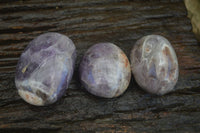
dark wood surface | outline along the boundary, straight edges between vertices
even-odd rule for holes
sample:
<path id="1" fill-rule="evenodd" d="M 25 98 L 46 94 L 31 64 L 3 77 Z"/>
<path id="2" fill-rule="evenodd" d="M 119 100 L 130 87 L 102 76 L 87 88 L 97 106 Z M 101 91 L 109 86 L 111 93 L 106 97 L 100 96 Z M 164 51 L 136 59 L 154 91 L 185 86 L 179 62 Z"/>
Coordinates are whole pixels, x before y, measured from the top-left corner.
<path id="1" fill-rule="evenodd" d="M 183 0 L 128 0 L 68 0 L 64 1 L 52 0 L 0 0 L 0 132 L 71 132 L 117 132 L 121 133 L 128 132 L 200 132 L 200 46 L 193 35 L 190 21 L 187 17 L 187 13 L 184 4 Z M 157 96 L 151 95 L 141 90 L 135 82 L 133 78 L 127 91 L 120 97 L 112 99 L 105 99 L 93 96 L 84 90 L 79 81 L 78 76 L 78 65 L 83 54 L 87 49 L 95 43 L 102 42 L 111 42 L 117 45 L 129 56 L 130 51 L 136 40 L 147 34 L 159 34 L 164 36 L 170 40 L 177 54 L 179 63 L 180 73 L 178 82 L 175 88 L 175 91 L 163 96 Z M 69 36 L 74 42 L 77 48 L 78 55 L 75 72 L 73 79 L 65 95 L 56 104 L 46 107 L 38 107 L 32 106 L 24 102 L 18 95 L 14 82 L 15 70 L 16 64 L 22 51 L 33 38 L 45 32 L 58 32 Z"/>

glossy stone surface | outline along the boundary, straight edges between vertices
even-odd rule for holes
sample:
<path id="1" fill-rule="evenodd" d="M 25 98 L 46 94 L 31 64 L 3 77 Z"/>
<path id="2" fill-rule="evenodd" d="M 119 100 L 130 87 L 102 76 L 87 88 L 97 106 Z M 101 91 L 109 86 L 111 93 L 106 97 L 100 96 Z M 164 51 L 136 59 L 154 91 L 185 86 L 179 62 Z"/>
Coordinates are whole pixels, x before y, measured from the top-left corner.
<path id="1" fill-rule="evenodd" d="M 169 41 L 165 38 L 159 35 L 147 35 L 149 36 L 144 36 L 144 37 L 137 41 L 132 50 L 130 55 L 132 72 L 136 81 L 139 85 L 140 87 L 149 92 L 154 94 L 161 95 L 165 94 L 173 90 L 174 87 L 178 79 L 179 70 L 178 67 L 178 63 L 176 55 L 174 50 Z"/>
<path id="2" fill-rule="evenodd" d="M 25 50 L 21 55 L 20 59 L 19 59 L 16 71 L 15 83 L 18 90 L 19 95 L 27 102 L 34 105 L 41 106 L 51 104 L 55 102 L 63 95 L 69 84 L 73 74 L 75 61 L 76 57 L 76 52 L 74 44 L 67 36 L 56 33 L 47 33 L 39 36 L 29 43 L 29 44 Z"/>
<path id="3" fill-rule="evenodd" d="M 94 45 L 88 49 L 83 58 L 80 65 L 79 69 L 80 79 L 84 87 L 91 93 L 95 95 L 100 97 L 109 98 L 116 97 L 122 94 L 127 88 L 129 84 L 131 76 L 131 73 L 130 64 L 127 58 L 127 57 L 121 49 L 115 45 L 111 43 L 99 43 L 95 45 Z"/>

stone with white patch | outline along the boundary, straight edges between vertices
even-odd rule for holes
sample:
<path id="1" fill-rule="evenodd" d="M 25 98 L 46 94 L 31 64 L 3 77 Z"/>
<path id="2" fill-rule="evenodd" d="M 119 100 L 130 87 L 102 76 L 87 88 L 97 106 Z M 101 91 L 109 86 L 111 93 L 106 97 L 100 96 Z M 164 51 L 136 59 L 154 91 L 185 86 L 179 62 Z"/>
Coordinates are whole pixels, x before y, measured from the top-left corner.
<path id="1" fill-rule="evenodd" d="M 149 92 L 154 94 L 161 95 L 165 94 L 173 90 L 174 86 L 175 86 L 178 79 L 179 70 L 177 57 L 173 48 L 169 41 L 165 38 L 159 35 L 147 35 L 149 36 L 145 36 L 137 41 L 135 45 L 134 45 L 130 55 L 132 72 L 136 81 L 139 85 L 140 87 Z"/>
<path id="2" fill-rule="evenodd" d="M 74 44 L 67 36 L 57 33 L 47 33 L 39 36 L 29 43 L 29 44 L 23 53 L 22 53 L 17 66 L 15 79 L 15 83 L 18 90 L 19 95 L 27 102 L 33 105 L 40 106 L 51 104 L 55 102 L 63 95 L 69 84 L 73 74 L 75 61 L 76 57 L 76 50 Z"/>
<path id="3" fill-rule="evenodd" d="M 131 76 L 131 73 L 130 64 L 127 57 L 121 49 L 115 45 L 111 43 L 99 43 L 95 45 L 94 45 L 88 49 L 83 58 L 80 64 L 79 70 L 80 78 L 81 81 L 84 87 L 91 93 L 97 96 L 107 98 L 111 98 L 116 97 L 122 94 L 127 88 L 129 84 Z"/>

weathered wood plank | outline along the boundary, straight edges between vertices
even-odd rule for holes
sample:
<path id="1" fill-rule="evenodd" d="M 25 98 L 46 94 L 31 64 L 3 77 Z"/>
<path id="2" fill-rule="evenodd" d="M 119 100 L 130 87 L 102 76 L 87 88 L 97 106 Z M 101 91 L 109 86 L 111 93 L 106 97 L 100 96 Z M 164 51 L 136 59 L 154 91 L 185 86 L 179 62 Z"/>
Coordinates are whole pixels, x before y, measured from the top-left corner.
<path id="1" fill-rule="evenodd" d="M 196 132 L 200 130 L 200 46 L 194 37 L 189 19 L 188 20 L 186 10 L 182 0 L 166 0 L 158 1 L 154 0 L 150 1 L 146 0 L 139 1 L 135 0 L 130 1 L 126 0 L 78 0 L 75 2 L 71 0 L 67 1 L 47 0 L 27 0 L 25 1 L 11 0 L 0 1 L 0 132 L 84 132 L 161 132 L 169 132 L 173 131 L 186 132 Z M 143 36 L 150 34 L 161 34 L 168 38 L 171 42 L 178 56 L 180 71 L 180 75 L 179 80 L 176 86 L 176 91 L 160 97 L 148 94 L 140 89 L 133 78 L 128 89 L 122 96 L 112 99 L 104 99 L 93 96 L 84 90 L 79 81 L 78 76 L 78 66 L 81 58 L 87 48 L 98 42 L 112 42 L 119 46 L 128 55 L 136 40 Z M 18 95 L 14 83 L 15 67 L 20 55 L 30 40 L 45 32 L 59 32 L 69 36 L 74 41 L 77 48 L 78 56 L 76 64 L 75 74 L 67 92 L 62 99 L 53 105 L 46 107 L 34 107 L 24 102 Z"/>

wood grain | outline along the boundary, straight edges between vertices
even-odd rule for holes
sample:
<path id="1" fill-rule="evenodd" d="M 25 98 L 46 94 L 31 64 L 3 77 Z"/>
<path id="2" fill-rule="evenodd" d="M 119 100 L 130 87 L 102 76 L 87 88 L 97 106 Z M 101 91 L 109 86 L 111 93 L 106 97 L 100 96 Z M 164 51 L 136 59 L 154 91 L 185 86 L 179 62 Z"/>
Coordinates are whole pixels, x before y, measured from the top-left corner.
<path id="1" fill-rule="evenodd" d="M 159 1 L 155 0 L 77 0 L 57 1 L 59 0 L 2 0 L 0 3 L 0 132 L 77 132 L 117 132 L 121 133 L 128 132 L 200 132 L 200 46 L 193 35 L 190 21 L 187 17 L 187 13 L 184 4 L 183 0 L 163 0 Z M 119 46 L 129 56 L 130 51 L 136 40 L 147 34 L 159 34 L 164 36 L 170 40 L 177 54 L 178 58 L 180 71 L 179 80 L 175 88 L 175 91 L 164 96 L 156 96 L 148 94 L 140 89 L 133 78 L 128 89 L 122 96 L 112 99 L 104 99 L 93 96 L 85 91 L 81 85 L 78 78 L 78 66 L 84 52 L 95 43 L 102 42 L 112 42 Z M 17 93 L 14 82 L 15 68 L 20 55 L 31 39 L 45 32 L 58 32 L 69 36 L 74 42 L 77 48 L 78 55 L 75 72 L 73 79 L 65 95 L 56 104 L 46 107 L 34 107 L 24 102 Z"/>

